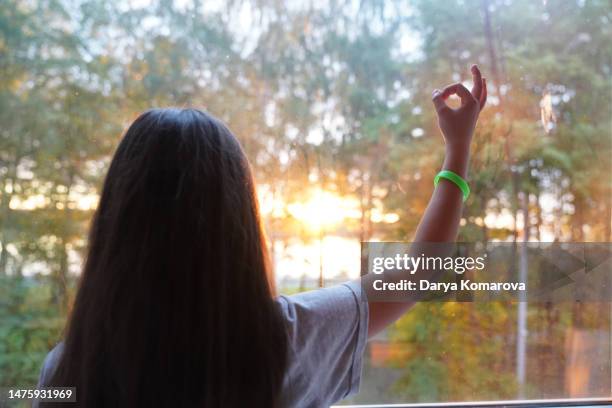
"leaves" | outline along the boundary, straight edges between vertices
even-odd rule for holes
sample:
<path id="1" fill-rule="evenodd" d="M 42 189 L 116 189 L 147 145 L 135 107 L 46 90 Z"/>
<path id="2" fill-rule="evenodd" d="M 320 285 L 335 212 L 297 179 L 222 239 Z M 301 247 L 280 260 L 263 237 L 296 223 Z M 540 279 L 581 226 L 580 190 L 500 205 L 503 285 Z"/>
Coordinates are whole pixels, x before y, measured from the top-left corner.
<path id="1" fill-rule="evenodd" d="M 308 189 L 326 189 L 358 202 L 363 216 L 340 226 L 341 233 L 356 239 L 409 240 L 428 201 L 444 150 L 431 105 L 431 90 L 462 79 L 470 63 L 478 63 L 491 83 L 490 105 L 483 111 L 473 143 L 470 176 L 472 195 L 465 208 L 460 240 L 513 239 L 514 224 L 485 222 L 489 218 L 515 217 L 516 193 L 527 193 L 532 220 L 532 238 L 610 240 L 610 227 L 601 215 L 610 213 L 610 110 L 612 50 L 609 46 L 611 11 L 607 1 L 572 2 L 488 1 L 494 38 L 485 38 L 482 0 L 329 2 L 320 7 L 305 2 L 289 7 L 278 1 L 232 1 L 216 9 L 205 2 L 153 1 L 147 6 L 124 2 L 50 0 L 27 2 L 7 0 L 0 12 L 0 385 L 34 384 L 43 356 L 59 337 L 86 242 L 87 228 L 103 176 L 123 130 L 141 111 L 156 106 L 194 106 L 206 109 L 229 124 L 251 160 L 258 183 L 281 203 L 305 200 Z M 400 374 L 391 401 L 514 397 L 515 387 L 510 359 L 503 353 L 513 346 L 513 309 L 503 305 L 478 306 L 450 305 L 420 305 L 397 324 L 390 337 L 408 351 L 391 364 Z M 268 233 L 282 244 L 297 236 L 306 241 L 314 238 L 288 213 L 265 216 Z M 551 109 L 557 120 L 548 135 L 541 126 L 539 102 L 544 92 L 550 92 Z M 400 215 L 396 223 L 375 222 L 375 211 Z M 563 344 L 550 341 L 551 360 L 562 358 Z M 496 46 L 499 78 L 494 78 L 489 43 Z M 565 310 L 556 331 L 570 327 L 572 314 Z M 532 316 L 531 324 L 543 326 L 547 319 Z M 543 308 L 534 305 L 530 312 L 534 316 Z"/>

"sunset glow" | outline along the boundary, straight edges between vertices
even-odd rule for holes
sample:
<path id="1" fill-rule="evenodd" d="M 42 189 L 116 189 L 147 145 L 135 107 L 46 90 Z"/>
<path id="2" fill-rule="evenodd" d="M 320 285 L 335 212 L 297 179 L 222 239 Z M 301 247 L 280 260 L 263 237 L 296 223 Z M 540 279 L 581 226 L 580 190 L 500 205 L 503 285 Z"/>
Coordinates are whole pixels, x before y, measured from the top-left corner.
<path id="1" fill-rule="evenodd" d="M 294 202 L 287 205 L 287 210 L 289 214 L 301 222 L 309 229 L 314 232 L 320 232 L 335 227 L 347 218 L 360 218 L 361 214 L 358 207 L 359 203 L 355 199 L 345 198 L 331 192 L 320 189 L 316 189 L 311 192 L 310 196 L 306 201 L 300 202 Z"/>

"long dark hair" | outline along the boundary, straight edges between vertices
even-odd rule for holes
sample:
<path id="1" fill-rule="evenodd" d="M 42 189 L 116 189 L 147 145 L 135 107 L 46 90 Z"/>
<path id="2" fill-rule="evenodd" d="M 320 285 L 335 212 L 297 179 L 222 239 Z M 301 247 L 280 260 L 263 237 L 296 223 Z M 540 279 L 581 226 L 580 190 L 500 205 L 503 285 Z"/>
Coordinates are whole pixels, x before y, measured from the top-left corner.
<path id="1" fill-rule="evenodd" d="M 114 156 L 104 183 L 100 201 L 91 226 L 87 257 L 67 331 L 62 355 L 50 386 L 77 386 L 77 398 L 81 407 L 220 407 L 274 407 L 282 385 L 286 363 L 287 344 L 283 320 L 274 301 L 264 237 L 261 226 L 253 180 L 247 159 L 237 140 L 223 123 L 196 109 L 155 109 L 143 113 L 128 129 Z"/>

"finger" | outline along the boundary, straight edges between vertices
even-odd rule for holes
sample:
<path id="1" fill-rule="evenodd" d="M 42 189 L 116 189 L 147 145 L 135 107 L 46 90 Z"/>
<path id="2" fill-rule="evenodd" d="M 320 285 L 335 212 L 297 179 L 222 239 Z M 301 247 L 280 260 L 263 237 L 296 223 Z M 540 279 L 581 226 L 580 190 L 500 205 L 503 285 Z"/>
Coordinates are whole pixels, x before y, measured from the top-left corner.
<path id="1" fill-rule="evenodd" d="M 480 109 L 481 111 L 484 107 L 486 103 L 487 99 L 487 93 L 488 95 L 487 89 L 487 85 L 486 78 L 482 78 L 482 92 L 479 103 L 480 103 Z"/>
<path id="2" fill-rule="evenodd" d="M 472 75 L 473 79 L 473 84 L 474 84 L 471 91 L 473 95 L 476 100 L 481 100 L 483 86 L 482 85 L 482 78 L 481 73 L 477 65 L 472 65 L 471 70 Z"/>
<path id="3" fill-rule="evenodd" d="M 461 99 L 462 105 L 466 105 L 471 104 L 476 102 L 476 100 L 470 92 L 463 84 L 459 83 L 455 83 L 446 87 L 443 91 L 443 98 L 445 99 L 449 96 L 453 94 L 457 94 Z"/>
<path id="4" fill-rule="evenodd" d="M 449 109 L 444 100 L 443 92 L 437 89 L 435 89 L 432 94 L 432 101 L 438 114 L 442 113 L 445 109 Z"/>

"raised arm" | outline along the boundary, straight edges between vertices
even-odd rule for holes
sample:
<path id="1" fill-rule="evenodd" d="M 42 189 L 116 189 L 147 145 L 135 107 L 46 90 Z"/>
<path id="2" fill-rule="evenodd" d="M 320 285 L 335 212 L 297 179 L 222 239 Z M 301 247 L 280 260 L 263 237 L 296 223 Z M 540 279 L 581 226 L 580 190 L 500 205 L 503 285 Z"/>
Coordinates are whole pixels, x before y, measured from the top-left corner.
<path id="1" fill-rule="evenodd" d="M 479 114 L 485 105 L 487 97 L 486 80 L 482 77 L 478 68 L 475 64 L 471 69 L 474 85 L 471 92 L 460 83 L 456 83 L 448 86 L 442 90 L 434 90 L 432 100 L 437 113 L 439 126 L 444 138 L 446 150 L 446 154 L 442 170 L 450 170 L 465 179 L 467 175 L 471 140 Z M 417 243 L 430 242 L 453 242 L 456 238 L 462 210 L 462 192 L 454 183 L 442 178 L 434 191 L 423 216 L 420 221 L 413 241 Z M 415 302 L 370 302 L 368 333 L 370 337 L 374 335 L 398 319 L 412 306 Z M 445 100 L 454 93 L 461 98 L 461 107 L 453 109 L 446 104 Z M 366 274 L 363 278 L 366 285 L 370 285 L 374 277 Z"/>

